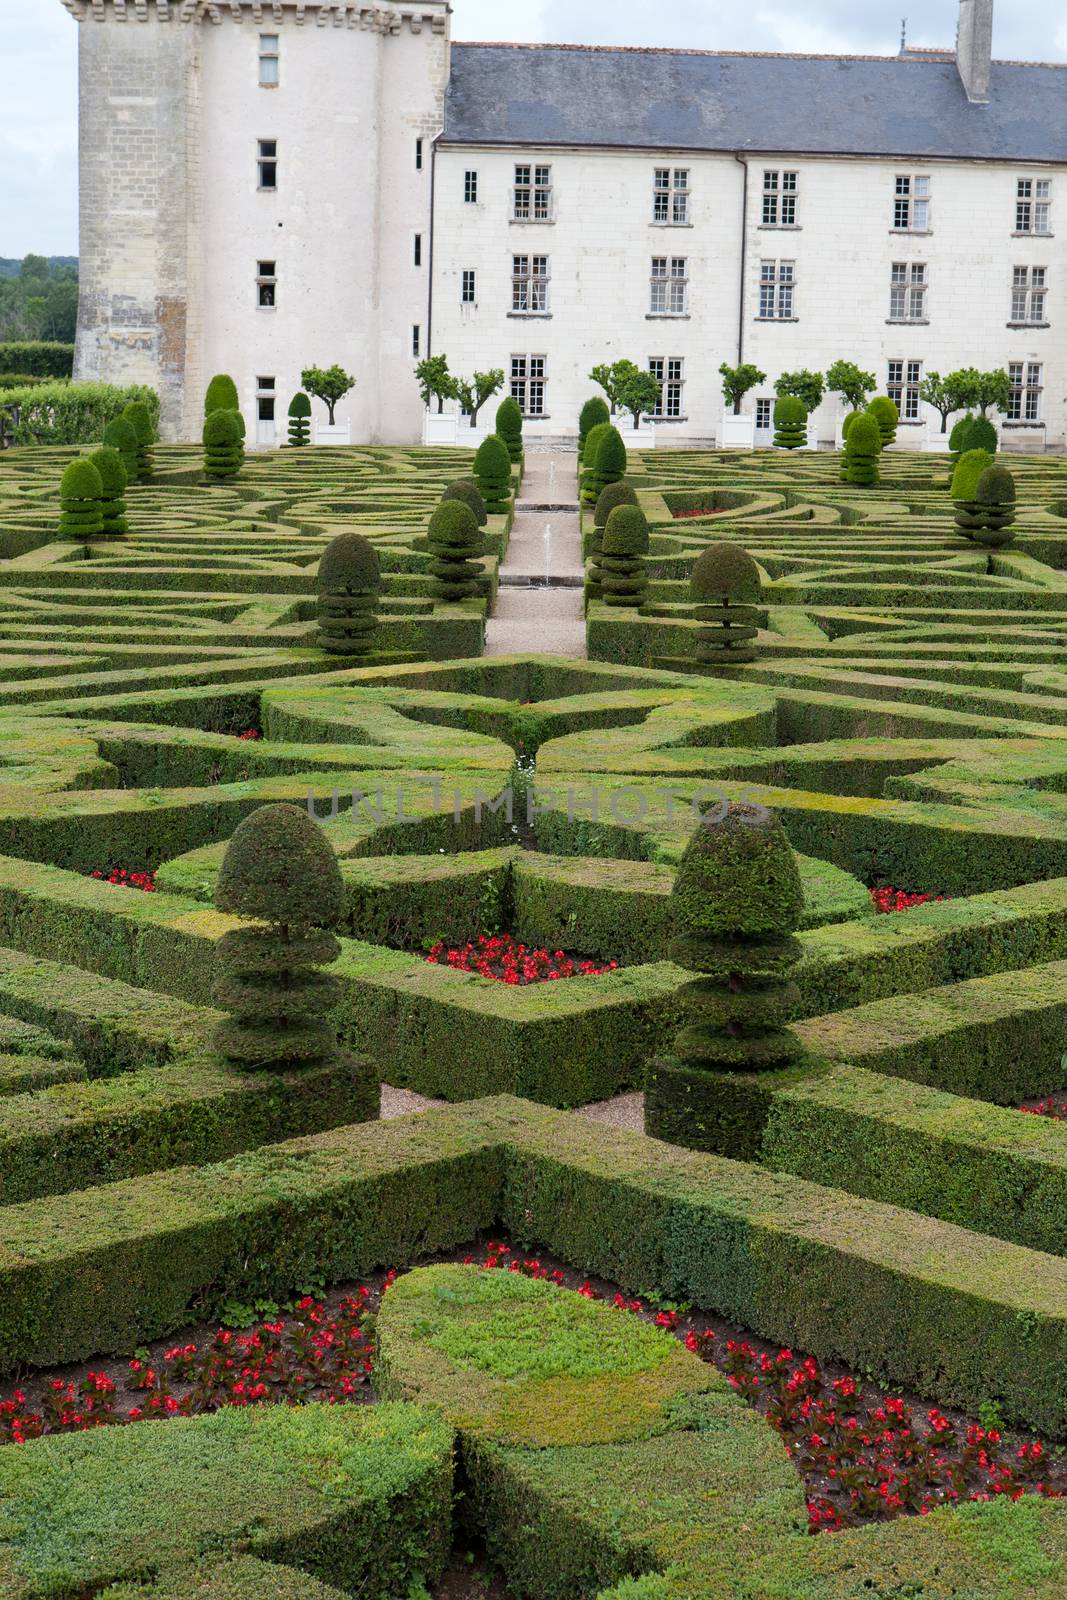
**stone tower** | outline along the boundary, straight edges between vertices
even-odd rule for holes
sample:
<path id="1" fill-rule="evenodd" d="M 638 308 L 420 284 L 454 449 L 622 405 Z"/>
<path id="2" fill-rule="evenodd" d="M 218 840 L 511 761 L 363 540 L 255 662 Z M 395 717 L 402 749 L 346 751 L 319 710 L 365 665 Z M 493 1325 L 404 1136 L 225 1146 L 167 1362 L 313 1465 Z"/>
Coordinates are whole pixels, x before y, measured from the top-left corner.
<path id="1" fill-rule="evenodd" d="M 352 441 L 405 442 L 417 437 L 421 406 L 412 375 L 416 349 L 425 354 L 430 302 L 432 144 L 441 127 L 449 67 L 448 0 L 61 0 L 80 24 L 81 289 L 75 373 L 79 379 L 153 384 L 161 394 L 165 437 L 198 438 L 203 389 L 214 372 L 228 371 L 237 383 L 251 438 L 270 442 L 270 412 L 276 408 L 278 435 L 302 366 L 339 363 L 359 379 L 336 416 L 350 423 Z"/>

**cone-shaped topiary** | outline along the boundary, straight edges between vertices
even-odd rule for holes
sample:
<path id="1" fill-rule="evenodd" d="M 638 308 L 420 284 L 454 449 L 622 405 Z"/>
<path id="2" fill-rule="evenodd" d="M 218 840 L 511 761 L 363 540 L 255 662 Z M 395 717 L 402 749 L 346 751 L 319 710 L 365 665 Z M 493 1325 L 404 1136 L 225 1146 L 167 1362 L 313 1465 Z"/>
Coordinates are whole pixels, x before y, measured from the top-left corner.
<path id="1" fill-rule="evenodd" d="M 475 596 L 479 593 L 484 574 L 476 559 L 485 553 L 475 513 L 463 501 L 453 498 L 442 501 L 431 516 L 428 533 L 428 545 L 433 558 L 429 569 L 432 577 L 431 593 L 435 599 L 450 602 Z"/>
<path id="2" fill-rule="evenodd" d="M 152 447 L 156 439 L 156 435 L 147 406 L 143 402 L 133 401 L 124 409 L 123 416 L 133 428 L 137 441 L 138 481 L 149 481 L 152 475 L 153 465 Z"/>
<path id="3" fill-rule="evenodd" d="M 793 449 L 805 446 L 807 441 L 807 410 L 802 400 L 795 396 L 786 395 L 779 398 L 775 404 L 774 413 L 775 432 L 773 442 L 776 448 Z"/>
<path id="4" fill-rule="evenodd" d="M 474 461 L 474 475 L 475 483 L 489 514 L 508 514 L 511 502 L 511 460 L 507 447 L 501 439 L 494 434 L 488 436 L 478 448 Z"/>
<path id="5" fill-rule="evenodd" d="M 594 557 L 588 569 L 587 599 L 600 599 L 610 605 L 640 606 L 647 596 L 648 580 L 646 558 L 649 547 L 649 526 L 644 513 L 635 505 L 622 504 L 612 509 L 602 534 L 602 548 Z"/>
<path id="6" fill-rule="evenodd" d="M 610 412 L 606 401 L 600 396 L 594 396 L 585 402 L 580 412 L 578 450 L 580 461 L 583 453 L 587 437 L 592 428 L 600 424 L 610 423 Z"/>
<path id="7" fill-rule="evenodd" d="M 993 465 L 993 457 L 988 451 L 978 448 L 965 451 L 956 466 L 952 476 L 951 495 L 956 507 L 956 524 L 966 537 L 970 537 L 975 529 L 983 526 L 983 519 L 976 504 L 978 482 L 985 471 Z"/>
<path id="8" fill-rule="evenodd" d="M 455 500 L 467 505 L 473 511 L 479 528 L 486 527 L 488 515 L 484 501 L 473 480 L 463 479 L 451 483 L 445 490 L 442 496 L 442 501 Z"/>
<path id="9" fill-rule="evenodd" d="M 237 388 L 232 378 L 225 374 L 220 374 L 212 378 L 205 393 L 204 410 L 205 418 L 217 410 L 228 410 L 239 411 L 240 403 Z"/>
<path id="10" fill-rule="evenodd" d="M 203 428 L 204 462 L 204 472 L 208 477 L 218 480 L 224 480 L 236 476 L 244 462 L 238 423 L 238 413 L 231 410 L 219 410 L 208 416 Z"/>
<path id="11" fill-rule="evenodd" d="M 867 414 L 873 417 L 878 427 L 883 448 L 896 441 L 899 418 L 899 411 L 894 401 L 887 396 L 876 396 L 870 402 L 867 408 Z"/>
<path id="12" fill-rule="evenodd" d="M 636 506 L 638 502 L 636 493 L 631 486 L 621 481 L 617 481 L 605 486 L 596 502 L 593 521 L 596 528 L 603 529 L 612 510 L 621 505 Z"/>
<path id="13" fill-rule="evenodd" d="M 595 456 L 592 467 L 583 474 L 581 497 L 583 505 L 594 506 L 605 487 L 622 480 L 625 475 L 627 463 L 626 447 L 617 429 L 608 424 L 595 447 Z M 598 431 L 594 429 L 590 436 L 590 444 Z"/>
<path id="14" fill-rule="evenodd" d="M 341 947 L 331 930 L 341 921 L 346 905 L 344 886 L 336 857 L 320 827 L 297 805 L 268 805 L 242 820 L 228 844 L 218 877 L 215 899 L 217 910 L 251 920 L 259 926 L 227 932 L 218 943 L 214 1002 L 230 1015 L 215 1032 L 215 1049 L 241 1067 L 290 1067 L 328 1061 L 337 1054 L 336 1035 L 328 1015 L 341 997 L 338 979 L 316 969 L 337 960 Z"/>
<path id="15" fill-rule="evenodd" d="M 104 446 L 91 453 L 87 458 L 99 474 L 102 486 L 102 500 L 101 505 L 102 525 L 101 538 L 123 537 L 129 530 L 126 511 L 125 493 L 128 479 L 122 459 L 118 451 L 110 447 Z"/>
<path id="16" fill-rule="evenodd" d="M 63 473 L 60 486 L 59 536 L 65 538 L 86 541 L 100 537 L 103 532 L 102 507 L 104 492 L 100 474 L 89 459 L 81 458 L 70 463 Z"/>
<path id="17" fill-rule="evenodd" d="M 377 608 L 381 584 L 380 564 L 377 552 L 367 539 L 356 533 L 343 533 L 328 545 L 319 563 L 317 578 L 319 634 L 318 643 L 322 649 L 338 655 L 360 656 L 368 654 L 378 625 Z"/>
<path id="18" fill-rule="evenodd" d="M 293 397 L 288 408 L 288 443 L 290 447 L 306 447 L 310 441 L 310 421 L 312 410 L 310 398 L 302 391 L 298 391 Z"/>
<path id="19" fill-rule="evenodd" d="M 120 456 L 127 475 L 127 484 L 136 483 L 138 475 L 138 442 L 136 433 L 131 423 L 123 416 L 114 419 L 105 426 L 102 437 L 103 445 L 116 450 Z"/>
<path id="20" fill-rule="evenodd" d="M 876 418 L 867 413 L 861 413 L 851 425 L 845 445 L 846 467 L 846 482 L 861 486 L 872 486 L 878 482 L 880 470 L 879 464 L 882 447 L 881 436 Z"/>
<path id="21" fill-rule="evenodd" d="M 1014 525 L 1016 518 L 1016 487 L 1014 477 L 1006 467 L 995 463 L 985 469 L 978 479 L 975 496 L 974 513 L 980 522 L 970 533 L 975 543 L 987 548 L 1001 548 L 1011 543 L 1015 536 Z"/>
<path id="22" fill-rule="evenodd" d="M 731 666 L 750 663 L 758 656 L 754 643 L 759 631 L 759 604 L 761 597 L 761 581 L 758 567 L 750 555 L 738 545 L 725 542 L 709 546 L 695 561 L 691 575 L 690 592 L 697 621 L 703 625 L 696 634 L 696 661 L 703 665 Z"/>
<path id="23" fill-rule="evenodd" d="M 967 413 L 955 423 L 949 436 L 950 458 L 950 465 L 954 468 L 967 446 L 966 441 L 970 428 L 976 419 L 973 413 Z"/>
<path id="24" fill-rule="evenodd" d="M 498 405 L 495 421 L 495 434 L 505 442 L 512 463 L 521 463 L 523 456 L 523 416 L 517 401 L 509 395 Z"/>
<path id="25" fill-rule="evenodd" d="M 759 806 L 724 802 L 706 815 L 682 857 L 671 899 L 673 934 L 668 953 L 673 963 L 702 975 L 677 993 L 688 1024 L 676 1038 L 672 1055 L 652 1063 L 644 1123 L 649 1134 L 684 1146 L 749 1157 L 758 1147 L 763 1126 L 746 1126 L 745 1114 L 760 1093 L 750 1077 L 737 1086 L 731 1076 L 787 1067 L 803 1053 L 799 1039 L 786 1027 L 800 1008 L 800 994 L 788 977 L 803 949 L 793 936 L 803 917 L 803 893 L 794 853 L 777 818 Z"/>

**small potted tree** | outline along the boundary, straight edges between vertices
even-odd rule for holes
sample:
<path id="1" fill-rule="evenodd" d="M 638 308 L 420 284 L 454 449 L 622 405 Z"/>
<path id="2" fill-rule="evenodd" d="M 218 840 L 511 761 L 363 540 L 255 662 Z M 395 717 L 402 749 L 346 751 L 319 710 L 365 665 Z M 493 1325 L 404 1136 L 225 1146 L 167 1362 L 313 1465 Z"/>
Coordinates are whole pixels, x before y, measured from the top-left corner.
<path id="1" fill-rule="evenodd" d="M 320 445 L 351 445 L 351 425 L 349 421 L 338 425 L 335 414 L 336 405 L 355 387 L 356 379 L 336 364 L 328 368 L 309 367 L 301 373 L 302 390 L 325 403 L 328 414 L 328 424 L 315 424 L 315 444 Z"/>
<path id="2" fill-rule="evenodd" d="M 928 418 L 926 434 L 926 450 L 948 453 L 951 448 L 948 420 L 951 415 L 965 408 L 969 401 L 972 391 L 963 372 L 952 372 L 943 378 L 937 371 L 930 371 L 923 379 L 919 389 L 919 399 L 938 415 Z"/>
<path id="3" fill-rule="evenodd" d="M 753 449 L 755 442 L 755 419 L 753 414 L 741 415 L 742 402 L 749 391 L 765 381 L 766 375 L 753 364 L 745 363 L 732 367 L 724 361 L 718 369 L 723 380 L 722 390 L 727 409 L 723 418 L 720 444 L 722 448 L 732 448 Z"/>
<path id="4" fill-rule="evenodd" d="M 654 448 L 656 443 L 656 424 L 650 421 L 645 429 L 641 428 L 641 415 L 652 416 L 661 398 L 661 385 L 651 373 L 635 367 L 620 385 L 618 392 L 619 410 L 630 413 L 633 423 L 632 430 L 620 429 L 625 445 L 636 448 Z"/>
<path id="5" fill-rule="evenodd" d="M 455 393 L 463 412 L 467 414 L 468 428 L 461 417 L 458 422 L 456 443 L 465 448 L 475 448 L 494 432 L 492 424 L 479 427 L 479 415 L 486 402 L 504 386 L 505 376 L 503 369 L 491 369 L 483 372 L 476 371 L 471 379 L 455 378 Z"/>
<path id="6" fill-rule="evenodd" d="M 819 447 L 818 425 L 814 420 L 814 416 L 824 397 L 824 383 L 823 374 L 801 369 L 792 373 L 782 373 L 775 385 L 775 391 L 779 401 L 785 398 L 799 399 L 803 404 L 806 414 L 806 443 L 801 447 L 813 450 Z"/>
<path id="7" fill-rule="evenodd" d="M 458 417 L 454 411 L 446 414 L 444 410 L 445 401 L 457 398 L 457 384 L 450 372 L 447 356 L 442 354 L 425 358 L 416 365 L 414 371 L 424 406 L 423 445 L 453 445 L 457 444 Z"/>

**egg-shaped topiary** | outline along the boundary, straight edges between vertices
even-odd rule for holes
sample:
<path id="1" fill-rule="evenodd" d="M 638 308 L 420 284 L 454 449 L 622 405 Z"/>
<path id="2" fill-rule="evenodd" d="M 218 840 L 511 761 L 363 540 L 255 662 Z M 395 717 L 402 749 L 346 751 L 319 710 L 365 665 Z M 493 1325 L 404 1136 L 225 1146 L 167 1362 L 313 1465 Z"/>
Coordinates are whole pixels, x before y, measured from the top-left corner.
<path id="1" fill-rule="evenodd" d="M 795 449 L 805 446 L 807 441 L 807 409 L 802 400 L 795 396 L 785 395 L 778 399 L 774 408 L 774 421 L 775 431 L 773 442 L 775 447 L 785 449 Z"/>
<path id="2" fill-rule="evenodd" d="M 105 538 L 123 537 L 129 530 L 126 512 L 125 494 L 128 480 L 122 457 L 116 449 L 104 445 L 90 454 L 87 458 L 99 474 L 102 486 L 102 500 L 101 505 L 102 527 L 101 536 Z"/>
<path id="3" fill-rule="evenodd" d="M 606 401 L 600 396 L 594 396 L 587 400 L 582 407 L 579 418 L 579 436 L 578 445 L 579 459 L 581 459 L 589 432 L 597 425 L 610 423 L 610 412 Z"/>
<path id="4" fill-rule="evenodd" d="M 691 572 L 690 593 L 695 604 L 695 617 L 701 625 L 696 634 L 696 661 L 703 666 L 734 666 L 748 664 L 757 658 L 755 643 L 759 630 L 760 572 L 753 558 L 739 545 L 723 542 L 709 546 L 697 559 Z"/>
<path id="5" fill-rule="evenodd" d="M 203 432 L 204 460 L 204 473 L 214 480 L 224 480 L 236 476 L 243 464 L 243 452 L 238 424 L 238 413 L 231 410 L 219 410 L 210 414 L 205 421 Z"/>
<path id="6" fill-rule="evenodd" d="M 724 541 L 708 546 L 697 558 L 693 565 L 690 582 L 691 599 L 706 604 L 728 601 L 733 604 L 750 605 L 758 604 L 761 598 L 761 579 L 757 563 L 740 545 Z"/>
<path id="7" fill-rule="evenodd" d="M 867 414 L 873 417 L 878 427 L 882 446 L 884 448 L 896 440 L 899 417 L 899 411 L 894 401 L 887 396 L 876 396 L 868 403 Z"/>
<path id="8" fill-rule="evenodd" d="M 602 537 L 602 548 L 589 565 L 587 583 L 587 599 L 600 599 L 611 605 L 639 606 L 646 599 L 648 584 L 646 557 L 649 547 L 649 525 L 640 507 L 623 504 L 611 510 Z"/>
<path id="9" fill-rule="evenodd" d="M 512 463 L 521 463 L 523 455 L 523 418 L 521 409 L 513 396 L 507 396 L 498 406 L 495 419 L 495 434 L 505 442 Z"/>
<path id="10" fill-rule="evenodd" d="M 484 574 L 478 560 L 484 553 L 482 539 L 474 511 L 463 501 L 453 498 L 442 500 L 431 517 L 428 530 L 428 546 L 433 558 L 430 566 L 431 592 L 434 598 L 448 603 L 476 596 L 481 590 Z"/>
<path id="11" fill-rule="evenodd" d="M 100 473 L 88 458 L 80 458 L 71 462 L 64 471 L 60 485 L 59 537 L 87 541 L 101 537 L 103 530 L 102 506 L 104 494 Z"/>
<path id="12" fill-rule="evenodd" d="M 993 457 L 989 452 L 981 448 L 967 450 L 962 456 L 953 473 L 951 488 L 951 496 L 954 501 L 965 503 L 975 502 L 979 478 L 993 463 Z"/>
<path id="13" fill-rule="evenodd" d="M 483 500 L 488 514 L 508 514 L 511 504 L 511 459 L 506 444 L 493 433 L 480 444 L 474 459 L 474 476 L 475 484 Z"/>
<path id="14" fill-rule="evenodd" d="M 212 378 L 205 393 L 204 408 L 205 418 L 217 410 L 229 410 L 238 411 L 240 407 L 239 397 L 236 385 L 230 375 L 220 374 Z"/>
<path id="15" fill-rule="evenodd" d="M 319 646 L 330 653 L 348 656 L 361 656 L 368 654 L 378 625 L 377 608 L 381 584 L 379 555 L 368 539 L 353 531 L 338 536 L 328 545 L 320 561 L 317 575 Z"/>
<path id="16" fill-rule="evenodd" d="M 312 413 L 311 401 L 307 394 L 299 390 L 291 400 L 288 409 L 288 443 L 290 447 L 304 447 L 310 443 L 310 420 Z"/>
<path id="17" fill-rule="evenodd" d="M 480 528 L 486 526 L 488 519 L 485 503 L 474 481 L 469 479 L 462 479 L 449 484 L 442 496 L 442 501 L 457 500 L 467 505 L 472 511 Z"/>
<path id="18" fill-rule="evenodd" d="M 973 542 L 987 548 L 1002 548 L 1013 541 L 1016 516 L 1016 487 L 1014 477 L 1007 468 L 995 462 L 982 472 L 977 481 L 973 506 L 968 508 L 975 519 L 969 530 Z"/>
<path id="19" fill-rule="evenodd" d="M 130 424 L 134 431 L 137 441 L 138 476 L 140 481 L 145 481 L 151 478 L 153 467 L 152 447 L 156 439 L 156 435 L 147 406 L 143 402 L 133 401 L 124 409 L 123 416 Z"/>
<path id="20" fill-rule="evenodd" d="M 624 505 L 635 506 L 639 503 L 635 490 L 623 481 L 616 481 L 608 485 L 603 489 L 596 502 L 593 520 L 595 527 L 601 529 L 606 526 L 609 515 L 616 507 Z"/>
<path id="21" fill-rule="evenodd" d="M 845 444 L 846 466 L 846 477 L 849 484 L 866 487 L 875 485 L 879 480 L 882 445 L 881 433 L 876 419 L 868 413 L 861 413 L 851 425 Z"/>
<path id="22" fill-rule="evenodd" d="M 138 474 L 138 455 L 139 451 L 137 435 L 131 423 L 125 417 L 119 416 L 108 423 L 103 430 L 102 439 L 104 446 L 114 449 L 119 453 L 126 471 L 128 484 L 137 482 Z"/>

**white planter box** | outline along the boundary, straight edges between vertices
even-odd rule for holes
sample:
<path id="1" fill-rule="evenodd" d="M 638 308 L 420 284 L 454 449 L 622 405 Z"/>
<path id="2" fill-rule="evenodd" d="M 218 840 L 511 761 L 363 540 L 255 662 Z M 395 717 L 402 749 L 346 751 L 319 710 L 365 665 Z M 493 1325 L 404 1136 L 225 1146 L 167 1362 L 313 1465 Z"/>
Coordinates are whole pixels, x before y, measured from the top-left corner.
<path id="1" fill-rule="evenodd" d="M 315 444 L 319 446 L 347 446 L 351 444 L 351 425 L 349 421 L 342 424 L 315 424 Z"/>
<path id="2" fill-rule="evenodd" d="M 951 429 L 942 433 L 940 422 L 940 417 L 936 421 L 928 422 L 926 431 L 925 448 L 928 452 L 948 453 L 950 449 L 950 443 Z"/>
<path id="3" fill-rule="evenodd" d="M 456 446 L 459 419 L 455 414 L 439 413 L 427 411 L 424 415 L 422 439 L 423 446 Z"/>
<path id="4" fill-rule="evenodd" d="M 750 450 L 755 449 L 755 414 L 744 414 L 736 415 L 729 412 L 724 414 L 722 421 L 720 444 L 720 448 L 736 448 Z"/>
<path id="5" fill-rule="evenodd" d="M 656 448 L 656 429 L 654 424 L 647 424 L 637 429 L 618 429 L 624 444 L 628 450 L 647 450 Z"/>
<path id="6" fill-rule="evenodd" d="M 809 450 L 817 450 L 819 446 L 819 424 L 810 418 L 808 419 L 806 431 L 807 439 L 806 448 Z"/>

